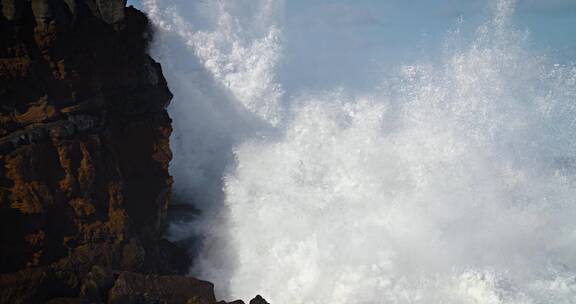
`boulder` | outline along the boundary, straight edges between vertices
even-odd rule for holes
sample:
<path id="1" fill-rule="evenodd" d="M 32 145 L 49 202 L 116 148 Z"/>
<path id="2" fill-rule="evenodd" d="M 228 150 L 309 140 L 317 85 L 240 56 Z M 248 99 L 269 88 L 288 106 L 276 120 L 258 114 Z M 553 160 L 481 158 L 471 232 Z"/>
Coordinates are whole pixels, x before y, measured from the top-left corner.
<path id="1" fill-rule="evenodd" d="M 124 8 L 126 4 L 126 0 L 96 0 L 100 16 L 104 21 L 111 24 L 121 22 L 124 18 Z"/>
<path id="2" fill-rule="evenodd" d="M 269 304 L 264 298 L 259 295 L 258 295 L 250 301 L 249 304 Z"/>
<path id="3" fill-rule="evenodd" d="M 117 279 L 109 294 L 109 303 L 113 304 L 128 303 L 175 303 L 214 304 L 216 301 L 213 290 L 213 285 L 208 282 L 181 276 L 166 276 L 144 275 L 126 272 L 122 272 Z"/>
<path id="4" fill-rule="evenodd" d="M 0 3 L 2 9 L 2 13 L 3 17 L 10 21 L 14 21 L 19 19 L 21 16 L 23 4 L 23 1 L 19 0 L 2 0 Z"/>

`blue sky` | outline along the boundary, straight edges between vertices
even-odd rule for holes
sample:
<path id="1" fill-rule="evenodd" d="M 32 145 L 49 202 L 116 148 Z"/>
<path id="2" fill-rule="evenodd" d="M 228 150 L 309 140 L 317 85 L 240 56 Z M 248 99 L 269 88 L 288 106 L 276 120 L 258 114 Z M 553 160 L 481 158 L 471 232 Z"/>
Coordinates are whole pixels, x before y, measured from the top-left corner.
<path id="1" fill-rule="evenodd" d="M 308 69 L 308 75 L 286 72 L 285 75 L 299 75 L 297 79 L 288 79 L 287 83 L 300 84 L 325 81 L 327 85 L 336 82 L 349 83 L 351 79 L 357 79 L 355 86 L 361 89 L 363 84 L 371 86 L 366 76 L 367 70 L 376 73 L 371 77 L 377 81 L 379 71 L 384 70 L 402 63 L 409 63 L 427 56 L 434 56 L 445 39 L 447 31 L 455 28 L 459 17 L 463 18 L 463 33 L 472 36 L 479 25 L 490 18 L 491 10 L 487 0 L 434 0 L 430 1 L 412 0 L 287 0 L 286 20 L 287 24 L 287 46 L 291 61 L 287 69 L 300 69 L 300 66 L 317 66 L 317 69 Z M 549 55 L 553 60 L 561 62 L 574 61 L 576 57 L 576 0 L 519 0 L 514 22 L 519 29 L 527 29 L 531 34 L 531 42 L 534 48 Z M 375 65 L 382 67 L 378 70 L 371 67 Z M 338 66 L 332 66 L 338 61 Z"/>
<path id="2" fill-rule="evenodd" d="M 494 0 L 285 0 L 287 7 L 286 18 L 289 22 L 302 24 L 302 28 L 311 29 L 330 35 L 330 32 L 341 31 L 348 33 L 358 31 L 357 41 L 361 41 L 367 46 L 377 46 L 387 39 L 392 47 L 404 47 L 429 35 L 432 40 L 438 35 L 442 36 L 454 23 L 459 16 L 463 17 L 469 27 L 474 27 L 481 21 L 486 19 L 488 12 L 486 4 Z M 571 51 L 562 55 L 574 57 L 576 49 L 576 0 L 517 0 L 516 25 L 531 30 L 533 41 L 539 46 Z M 129 0 L 128 3 L 138 6 L 139 0 Z"/>
<path id="3" fill-rule="evenodd" d="M 289 86 L 327 85 L 357 79 L 356 86 L 362 90 L 362 85 L 374 85 L 365 80 L 372 78 L 377 80 L 378 74 L 368 75 L 386 69 L 399 63 L 410 63 L 417 59 L 423 59 L 427 56 L 435 56 L 446 36 L 447 31 L 454 28 L 459 17 L 463 18 L 462 32 L 472 36 L 477 26 L 490 18 L 490 4 L 496 0 L 285 0 L 286 6 L 284 23 L 286 39 L 285 52 L 288 56 L 281 75 L 283 83 Z M 518 0 L 514 22 L 518 28 L 529 31 L 533 48 L 548 55 L 555 61 L 563 63 L 576 61 L 576 0 Z M 296 72 L 306 66 L 306 76 Z M 130 0 L 129 3 L 138 5 L 137 0 Z M 374 65 L 381 69 L 373 69 Z"/>

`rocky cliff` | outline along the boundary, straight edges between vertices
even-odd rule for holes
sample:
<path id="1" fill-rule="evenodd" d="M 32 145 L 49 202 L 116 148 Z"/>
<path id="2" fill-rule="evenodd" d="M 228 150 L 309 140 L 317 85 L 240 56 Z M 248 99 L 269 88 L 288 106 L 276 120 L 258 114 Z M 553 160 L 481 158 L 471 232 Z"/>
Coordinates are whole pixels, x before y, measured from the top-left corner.
<path id="1" fill-rule="evenodd" d="M 180 276 L 187 268 L 187 254 L 161 238 L 172 182 L 169 174 L 171 121 L 165 109 L 172 97 L 159 65 L 146 52 L 152 34 L 146 16 L 132 7 L 125 7 L 125 0 L 1 0 L 0 17 L 0 303 L 174 303 L 215 303 L 211 283 Z"/>

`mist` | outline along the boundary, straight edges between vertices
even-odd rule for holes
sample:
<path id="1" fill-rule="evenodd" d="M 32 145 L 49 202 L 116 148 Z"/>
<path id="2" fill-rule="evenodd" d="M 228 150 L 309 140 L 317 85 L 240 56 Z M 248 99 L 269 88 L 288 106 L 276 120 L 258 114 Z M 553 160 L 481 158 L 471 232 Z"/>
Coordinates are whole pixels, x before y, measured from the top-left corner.
<path id="1" fill-rule="evenodd" d="M 196 257 L 191 274 L 216 283 L 218 297 L 230 300 L 261 294 L 272 303 L 570 303 L 576 296 L 576 244 L 575 133 L 576 67 L 566 58 L 536 43 L 516 13 L 538 9 L 537 2 L 504 0 L 460 2 L 416 12 L 416 3 L 323 1 L 306 2 L 267 0 L 168 2 L 148 0 L 142 3 L 159 31 L 153 52 L 160 61 L 175 97 L 170 109 L 174 124 L 172 172 L 177 198 L 200 209 L 197 218 L 173 222 L 169 233 L 172 240 L 200 239 L 200 245 L 190 249 Z M 429 14 L 436 25 L 422 31 L 426 25 L 419 14 Z M 557 0 L 551 7 L 570 7 L 569 3 Z M 402 18 L 393 19 L 391 12 L 403 12 Z"/>

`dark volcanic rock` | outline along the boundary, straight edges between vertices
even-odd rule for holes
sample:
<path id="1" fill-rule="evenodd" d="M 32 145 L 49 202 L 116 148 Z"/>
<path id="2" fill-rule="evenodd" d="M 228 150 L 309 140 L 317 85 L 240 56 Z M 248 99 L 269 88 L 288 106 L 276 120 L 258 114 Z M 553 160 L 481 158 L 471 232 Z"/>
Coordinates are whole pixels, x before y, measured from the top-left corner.
<path id="1" fill-rule="evenodd" d="M 269 304 L 266 300 L 259 295 L 256 296 L 256 297 L 249 302 L 249 304 Z"/>
<path id="2" fill-rule="evenodd" d="M 158 258 L 162 253 L 159 244 L 172 182 L 168 169 L 171 153 L 169 147 L 171 121 L 165 109 L 172 97 L 158 63 L 146 54 L 151 32 L 146 16 L 132 7 L 126 8 L 124 0 L 2 0 L 0 10 L 0 245 L 0 301 L 4 303 L 44 302 L 56 297 L 77 296 L 86 282 L 95 280 L 93 266 L 134 271 L 164 273 L 176 271 Z M 179 266 L 179 272 L 186 272 L 186 267 Z"/>
<path id="3" fill-rule="evenodd" d="M 117 279 L 109 294 L 109 303 L 178 303 L 201 304 L 212 304 L 216 302 L 213 290 L 213 286 L 211 283 L 181 276 L 165 276 L 143 275 L 126 272 L 122 272 Z"/>
<path id="4" fill-rule="evenodd" d="M 3 0 L 0 37 L 0 218 L 1 235 L 0 272 L 12 272 L 27 267 L 48 265 L 66 257 L 81 255 L 91 247 L 106 246 L 125 255 L 118 265 L 135 271 L 144 266 L 155 271 L 153 263 L 147 263 L 148 251 L 156 252 L 154 242 L 159 238 L 172 182 L 167 170 L 171 155 L 168 142 L 172 124 L 165 108 L 172 97 L 158 65 L 146 54 L 149 32 L 148 18 L 133 8 L 125 8 L 123 1 L 103 1 L 45 0 L 15 1 Z"/>
<path id="5" fill-rule="evenodd" d="M 125 7 L 126 0 L 0 0 L 0 303 L 215 303 L 211 284 L 190 278 L 169 275 L 186 273 L 190 260 L 185 251 L 161 238 L 173 180 L 169 174 L 171 121 L 165 109 L 172 97 L 159 65 L 147 53 L 151 32 L 147 17 L 132 7 Z"/>

